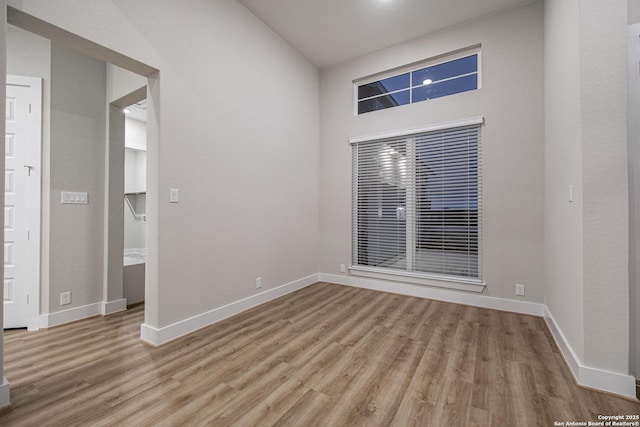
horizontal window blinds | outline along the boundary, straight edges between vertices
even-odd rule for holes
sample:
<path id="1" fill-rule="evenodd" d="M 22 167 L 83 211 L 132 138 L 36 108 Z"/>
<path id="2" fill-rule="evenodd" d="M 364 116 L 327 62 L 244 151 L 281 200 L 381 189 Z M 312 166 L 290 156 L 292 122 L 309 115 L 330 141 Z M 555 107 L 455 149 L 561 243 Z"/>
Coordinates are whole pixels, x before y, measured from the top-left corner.
<path id="1" fill-rule="evenodd" d="M 399 137 L 362 141 L 353 144 L 353 177 L 352 260 L 354 267 L 365 267 L 383 271 L 421 273 L 427 276 L 443 276 L 468 279 L 481 279 L 481 220 L 480 123 Z"/>

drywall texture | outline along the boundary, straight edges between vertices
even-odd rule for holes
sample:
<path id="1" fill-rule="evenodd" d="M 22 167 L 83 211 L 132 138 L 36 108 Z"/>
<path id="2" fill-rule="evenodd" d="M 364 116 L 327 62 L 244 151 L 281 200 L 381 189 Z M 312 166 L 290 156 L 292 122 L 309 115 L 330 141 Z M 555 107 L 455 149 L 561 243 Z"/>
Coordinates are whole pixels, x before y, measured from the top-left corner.
<path id="1" fill-rule="evenodd" d="M 145 289 L 145 264 L 136 264 L 134 265 L 125 266 L 123 270 L 123 293 L 128 305 L 139 303 L 144 301 Z"/>
<path id="2" fill-rule="evenodd" d="M 605 3 L 584 0 L 580 2 L 581 68 L 581 105 L 583 165 L 584 225 L 584 294 L 585 360 L 587 365 L 628 374 L 629 317 L 628 216 L 627 116 L 626 36 L 627 32 L 626 23 L 627 5 L 625 0 L 610 0 Z M 607 76 L 607 84 L 602 86 L 602 76 Z M 610 352 L 614 348 L 621 351 Z"/>
<path id="3" fill-rule="evenodd" d="M 106 94 L 106 69 L 105 64 L 52 42 L 51 53 L 51 125 L 50 184 L 51 190 L 50 213 L 50 279 L 49 313 L 102 301 L 103 273 L 104 187 Z M 61 204 L 61 191 L 76 191 L 87 192 L 89 203 L 85 205 Z M 66 291 L 72 291 L 72 305 L 60 306 L 59 293 Z"/>
<path id="4" fill-rule="evenodd" d="M 153 327 L 162 327 L 255 294 L 255 277 L 262 276 L 264 290 L 316 273 L 318 269 L 318 192 L 319 78 L 317 70 L 238 2 L 194 0 L 186 7 L 179 3 L 144 0 L 133 2 L 110 1 L 90 2 L 79 0 L 39 1 L 10 1 L 16 8 L 158 69 L 160 73 L 150 80 L 150 141 L 158 140 L 160 145 L 148 147 L 148 167 L 149 211 L 148 233 L 158 231 L 158 236 L 148 236 L 153 250 L 147 270 L 146 323 Z M 180 203 L 168 204 L 169 187 L 180 189 Z"/>
<path id="5" fill-rule="evenodd" d="M 546 304 L 581 362 L 588 366 L 628 374 L 629 336 L 628 198 L 626 114 L 626 0 L 615 0 L 605 3 L 582 0 L 547 2 L 545 6 L 545 123 L 546 129 L 545 210 Z M 568 185 L 574 185 L 574 202 L 568 202 Z M 598 76 L 607 76 L 606 88 Z M 566 301 L 572 301 L 572 309 L 567 309 Z"/>
<path id="6" fill-rule="evenodd" d="M 107 101 L 111 102 L 115 101 L 147 84 L 147 79 L 140 75 L 131 72 L 114 65 L 107 63 Z"/>
<path id="7" fill-rule="evenodd" d="M 627 20 L 628 24 L 640 23 L 640 1 L 636 0 L 628 0 L 627 5 L 628 3 L 628 15 Z"/>
<path id="8" fill-rule="evenodd" d="M 628 130 L 629 184 L 629 201 L 630 225 L 629 229 L 630 247 L 629 259 L 630 293 L 630 371 L 636 378 L 640 378 L 640 245 L 640 76 L 638 72 L 638 65 L 640 61 L 640 34 L 636 33 L 628 38 L 628 118 L 627 122 Z"/>
<path id="9" fill-rule="evenodd" d="M 49 40 L 15 27 L 7 27 L 7 70 L 8 74 L 37 77 L 42 79 L 42 174 L 43 180 L 42 189 L 41 256 L 41 267 L 40 274 L 41 280 L 40 313 L 47 313 L 49 309 L 49 254 L 50 224 L 49 220 L 50 204 L 50 110 L 51 71 L 50 63 L 51 53 L 51 44 Z"/>
<path id="10" fill-rule="evenodd" d="M 584 311 L 583 296 L 583 241 L 582 152 L 580 136 L 580 83 L 574 76 L 580 75 L 578 0 L 561 2 L 545 2 L 545 85 L 545 201 L 545 303 L 555 318 L 579 358 L 583 359 L 583 315 Z M 573 202 L 569 200 L 569 186 L 573 188 Z M 570 300 L 571 304 L 569 311 L 566 305 Z"/>
<path id="11" fill-rule="evenodd" d="M 8 74 L 43 78 L 48 87 L 50 75 L 50 61 L 51 43 L 49 40 L 13 26 L 7 28 L 7 70 Z"/>
<path id="12" fill-rule="evenodd" d="M 514 283 L 524 283 L 527 287 L 525 301 L 542 302 L 544 293 L 543 234 L 543 102 L 542 91 L 543 37 L 542 4 L 538 2 L 530 5 L 378 52 L 323 70 L 321 77 L 321 261 L 321 271 L 339 275 L 339 265 L 350 263 L 351 209 L 351 151 L 348 138 L 424 126 L 484 115 L 486 122 L 482 129 L 483 217 L 483 277 L 487 285 L 485 294 L 505 298 L 515 298 Z M 478 44 L 481 44 L 482 89 L 410 105 L 354 116 L 353 97 L 353 80 Z"/>
<path id="13" fill-rule="evenodd" d="M 121 106 L 116 106 L 110 103 L 108 107 L 108 133 L 106 137 L 104 190 L 105 194 L 105 206 L 104 213 L 105 217 L 103 233 L 104 239 L 104 282 L 103 297 L 105 302 L 117 301 L 123 298 L 123 269 L 122 256 L 124 249 L 124 220 L 123 212 L 125 204 L 123 195 L 124 191 L 124 179 L 125 167 L 124 163 L 125 139 L 125 116 Z M 109 75 L 107 74 L 107 86 L 110 84 Z"/>

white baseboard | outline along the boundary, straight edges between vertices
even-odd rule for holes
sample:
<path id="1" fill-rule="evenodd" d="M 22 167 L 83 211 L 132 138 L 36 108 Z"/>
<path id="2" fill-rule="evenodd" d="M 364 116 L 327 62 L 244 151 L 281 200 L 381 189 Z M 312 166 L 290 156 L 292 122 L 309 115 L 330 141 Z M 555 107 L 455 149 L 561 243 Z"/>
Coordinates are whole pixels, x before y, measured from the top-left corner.
<path id="1" fill-rule="evenodd" d="M 576 381 L 580 385 L 632 398 L 636 398 L 635 380 L 633 376 L 616 372 L 604 370 L 587 366 L 584 365 L 574 351 L 551 313 L 545 305 L 545 320 L 557 344 L 573 375 Z"/>
<path id="2" fill-rule="evenodd" d="M 39 326 L 43 328 L 48 328 L 80 320 L 97 315 L 102 315 L 103 303 L 99 302 L 57 312 L 40 315 L 39 322 Z"/>
<path id="3" fill-rule="evenodd" d="M 0 384 L 0 408 L 3 408 L 9 405 L 10 405 L 10 385 L 6 378 L 3 375 L 2 380 L 2 384 Z"/>
<path id="4" fill-rule="evenodd" d="M 172 324 L 161 328 L 157 328 L 146 324 L 141 324 L 141 339 L 150 345 L 157 346 L 161 345 L 202 328 L 210 325 L 259 305 L 280 297 L 318 282 L 318 274 L 314 274 L 243 299 Z"/>
<path id="5" fill-rule="evenodd" d="M 39 327 L 44 328 L 49 328 L 99 315 L 107 315 L 126 310 L 126 299 L 114 300 L 116 301 L 99 302 L 48 314 L 43 314 L 39 316 Z"/>
<path id="6" fill-rule="evenodd" d="M 28 318 L 27 321 L 27 330 L 30 331 L 34 331 L 38 330 L 40 326 L 39 323 L 39 317 L 34 317 L 32 318 Z"/>
<path id="7" fill-rule="evenodd" d="M 543 316 L 545 307 L 544 304 L 513 300 L 482 295 L 475 293 L 462 292 L 411 284 L 358 277 L 319 273 L 319 281 L 391 293 L 449 302 L 473 306 L 538 316 Z"/>
<path id="8" fill-rule="evenodd" d="M 118 312 L 125 311 L 127 308 L 127 300 L 123 298 L 123 299 L 113 301 L 101 302 L 102 306 L 101 315 L 107 315 L 112 314 Z"/>

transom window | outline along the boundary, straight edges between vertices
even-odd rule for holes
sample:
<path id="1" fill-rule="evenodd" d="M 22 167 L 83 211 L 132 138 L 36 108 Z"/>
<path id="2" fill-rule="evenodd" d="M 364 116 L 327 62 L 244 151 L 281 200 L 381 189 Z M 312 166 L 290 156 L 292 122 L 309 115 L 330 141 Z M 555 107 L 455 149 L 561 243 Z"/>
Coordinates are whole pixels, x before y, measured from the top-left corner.
<path id="1" fill-rule="evenodd" d="M 352 198 L 352 272 L 364 271 L 424 278 L 433 278 L 477 283 L 481 283 L 481 196 L 480 131 L 482 117 L 454 125 L 388 137 L 352 141 L 353 155 Z"/>
<path id="2" fill-rule="evenodd" d="M 479 52 L 430 65 L 378 80 L 364 83 L 357 83 L 357 112 L 360 114 L 413 103 L 478 89 L 479 85 Z"/>

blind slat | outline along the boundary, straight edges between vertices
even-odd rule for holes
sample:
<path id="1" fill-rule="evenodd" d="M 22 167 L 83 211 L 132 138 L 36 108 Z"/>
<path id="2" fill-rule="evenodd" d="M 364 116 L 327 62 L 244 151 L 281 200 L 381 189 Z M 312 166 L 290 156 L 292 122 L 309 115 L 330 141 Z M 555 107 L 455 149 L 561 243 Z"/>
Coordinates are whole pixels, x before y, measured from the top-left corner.
<path id="1" fill-rule="evenodd" d="M 464 126 L 398 137 L 353 142 L 353 192 L 352 245 L 354 265 L 382 269 L 405 270 L 409 272 L 468 278 L 481 278 L 481 220 L 482 216 L 481 191 L 480 124 Z"/>

